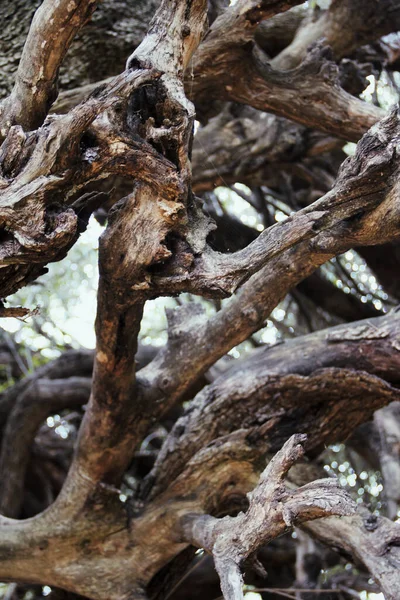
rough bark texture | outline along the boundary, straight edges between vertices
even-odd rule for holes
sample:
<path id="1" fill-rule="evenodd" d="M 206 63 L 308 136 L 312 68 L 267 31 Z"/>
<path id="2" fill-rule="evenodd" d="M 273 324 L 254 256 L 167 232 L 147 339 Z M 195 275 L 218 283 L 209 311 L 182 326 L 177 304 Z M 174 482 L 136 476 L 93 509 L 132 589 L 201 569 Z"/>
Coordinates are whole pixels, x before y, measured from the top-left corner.
<path id="1" fill-rule="evenodd" d="M 60 588 L 59 597 L 83 597 L 101 600 L 169 599 L 198 547 L 212 554 L 225 600 L 242 600 L 242 571 L 253 571 L 262 583 L 267 575 L 260 561 L 266 545 L 286 544 L 294 570 L 294 543 L 274 540 L 297 525 L 311 537 L 297 552 L 297 574 L 288 575 L 288 585 L 317 585 L 320 565 L 312 578 L 306 571 L 305 549 L 320 542 L 338 550 L 356 565 L 365 581 L 372 577 L 387 600 L 400 598 L 399 524 L 393 523 L 399 509 L 400 311 L 382 306 L 383 292 L 368 299 L 339 258 L 332 266 L 348 286 L 348 295 L 319 266 L 356 247 L 388 294 L 399 299 L 400 187 L 400 116 L 397 109 L 385 110 L 360 98 L 367 75 L 387 74 L 395 88 L 396 43 L 379 39 L 399 28 L 400 8 L 397 1 L 333 0 L 327 10 L 314 9 L 298 0 L 211 0 L 151 0 L 138 2 L 48 1 L 0 3 L 6 26 L 0 33 L 1 102 L 0 113 L 0 295 L 3 299 L 43 274 L 48 263 L 62 259 L 84 230 L 92 213 L 108 223 L 99 241 L 99 277 L 95 352 L 71 351 L 30 374 L 13 346 L 2 344 L 0 353 L 14 376 L 26 375 L 0 395 L 0 580 Z M 323 479 L 315 463 L 327 445 L 346 441 L 351 448 L 382 473 L 387 501 L 386 518 L 357 507 L 334 478 Z M 310 333 L 271 347 L 263 346 L 232 362 L 224 355 L 262 328 L 276 306 L 289 293 Z M 144 306 L 149 299 L 188 293 L 210 299 L 217 309 L 208 315 L 201 302 L 179 300 L 181 306 L 167 311 L 168 341 L 158 352 L 137 347 Z M 253 228 L 228 213 L 219 200 L 217 186 L 228 188 L 256 211 L 259 223 Z M 80 433 L 56 445 L 43 423 L 49 415 L 69 409 Z M 30 307 L 6 307 L 0 303 L 1 316 L 24 316 Z M 353 156 L 346 158 L 343 141 L 358 142 Z M 336 325 L 319 331 L 315 314 Z"/>

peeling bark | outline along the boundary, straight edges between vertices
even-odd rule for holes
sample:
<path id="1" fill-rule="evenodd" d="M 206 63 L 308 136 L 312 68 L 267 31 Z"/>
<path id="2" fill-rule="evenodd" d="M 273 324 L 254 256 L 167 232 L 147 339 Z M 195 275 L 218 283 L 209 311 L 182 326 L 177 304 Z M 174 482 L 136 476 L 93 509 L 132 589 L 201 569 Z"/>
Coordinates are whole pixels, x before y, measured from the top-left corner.
<path id="1" fill-rule="evenodd" d="M 400 238 L 399 159 L 400 124 L 398 110 L 385 112 L 342 89 L 346 79 L 335 61 L 396 26 L 397 3 L 384 0 L 389 12 L 372 11 L 372 21 L 357 18 L 354 36 L 336 34 L 360 3 L 337 0 L 312 23 L 302 10 L 285 13 L 301 0 L 242 0 L 228 7 L 225 1 L 183 0 L 141 3 L 135 8 L 107 0 L 89 23 L 95 2 L 44 1 L 30 27 L 11 94 L 2 101 L 0 162 L 0 285 L 2 299 L 39 276 L 50 262 L 61 259 L 77 239 L 93 211 L 104 205 L 108 224 L 99 242 L 99 280 L 95 353 L 70 353 L 23 379 L 0 397 L 0 579 L 52 586 L 98 600 L 146 599 L 151 581 L 191 544 L 207 549 L 214 557 L 225 599 L 243 598 L 241 571 L 248 560 L 260 570 L 256 557 L 258 549 L 295 525 L 347 554 L 376 580 L 389 600 L 399 597 L 398 525 L 355 508 L 334 479 L 296 480 L 296 469 L 289 470 L 306 452 L 308 462 L 317 457 L 326 444 L 346 440 L 358 426 L 375 416 L 375 426 L 392 446 L 381 446 L 380 463 L 386 481 L 397 480 L 397 431 L 384 406 L 399 400 L 399 310 L 369 320 L 341 325 L 268 348 L 258 349 L 204 387 L 204 374 L 215 362 L 261 327 L 279 301 L 298 284 L 312 298 L 319 265 L 350 248 L 397 244 Z M 294 213 L 274 225 L 259 196 L 255 207 L 262 212 L 266 229 L 258 236 L 243 231 L 229 253 L 213 249 L 209 237 L 216 227 L 192 192 L 210 192 L 217 185 L 270 186 L 273 191 L 297 176 L 297 189 L 285 203 Z M 40 425 L 51 410 L 81 406 L 89 397 L 73 456 L 70 443 L 65 467 L 53 473 L 62 488 L 56 500 L 48 493 L 47 511 L 19 521 L 32 449 Z M 217 300 L 232 297 L 209 318 L 200 304 L 192 302 L 168 313 L 168 342 L 144 368 L 135 365 L 143 307 L 148 299 L 187 292 Z M 136 478 L 130 502 L 124 504 L 120 486 L 138 447 L 163 417 L 200 388 L 170 432 L 149 475 Z M 105 36 L 130 30 L 138 17 L 141 28 L 154 4 L 160 4 L 141 43 L 132 31 L 115 42 L 115 60 L 91 69 L 100 52 L 78 58 L 111 10 L 117 9 Z M 273 52 L 273 26 L 292 21 L 282 47 Z M 354 62 L 343 65 L 357 81 L 350 89 L 357 95 L 361 76 L 369 71 Z M 341 139 L 358 141 L 355 154 L 338 167 L 343 157 Z M 322 23 L 334 53 L 319 42 L 308 50 L 308 42 L 318 40 Z M 388 482 L 391 516 L 395 515 L 398 496 Z M 18 32 L 17 15 L 29 13 L 17 2 L 11 31 Z M 69 89 L 54 104 L 59 71 L 61 85 Z M 196 112 L 204 124 L 192 142 Z M 350 303 L 335 312 L 349 319 Z M 5 51 L 7 71 L 14 54 Z M 52 467 L 43 450 L 41 464 Z M 1 303 L 1 315 L 11 314 Z M 323 306 L 334 313 L 325 297 Z M 118 178 L 120 189 L 110 189 Z M 207 31 L 207 13 L 213 22 Z"/>

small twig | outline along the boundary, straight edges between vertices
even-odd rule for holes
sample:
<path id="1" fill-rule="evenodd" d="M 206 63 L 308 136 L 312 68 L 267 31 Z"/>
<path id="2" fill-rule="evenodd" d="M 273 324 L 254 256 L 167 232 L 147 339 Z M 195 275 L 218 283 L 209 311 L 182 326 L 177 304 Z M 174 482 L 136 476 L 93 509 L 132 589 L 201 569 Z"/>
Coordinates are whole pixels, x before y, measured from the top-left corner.
<path id="1" fill-rule="evenodd" d="M 8 332 L 4 332 L 7 345 L 9 347 L 10 351 L 16 362 L 21 371 L 26 376 L 29 372 L 17 350 L 14 340 L 13 340 Z"/>
<path id="2" fill-rule="evenodd" d="M 0 300 L 0 318 L 16 318 L 20 320 L 24 320 L 29 317 L 38 314 L 38 308 L 31 310 L 26 308 L 20 307 L 5 307 L 3 303 Z"/>
<path id="3" fill-rule="evenodd" d="M 200 566 L 202 565 L 202 564 L 208 556 L 205 552 L 204 555 L 195 563 L 189 568 L 187 569 L 183 575 L 167 593 L 164 600 L 168 600 L 173 594 L 176 590 L 187 578 L 190 575 Z"/>
<path id="4" fill-rule="evenodd" d="M 311 316 L 309 313 L 305 304 L 305 300 L 302 295 L 297 289 L 293 289 L 290 293 L 298 307 L 299 311 L 302 316 L 304 320 L 309 333 L 313 331 L 314 329 Z"/>
<path id="5" fill-rule="evenodd" d="M 229 186 L 229 189 L 232 191 L 249 204 L 252 208 L 258 212 L 259 212 L 259 209 L 256 204 L 251 197 L 236 187 L 235 188 L 236 184 L 234 184 Z"/>

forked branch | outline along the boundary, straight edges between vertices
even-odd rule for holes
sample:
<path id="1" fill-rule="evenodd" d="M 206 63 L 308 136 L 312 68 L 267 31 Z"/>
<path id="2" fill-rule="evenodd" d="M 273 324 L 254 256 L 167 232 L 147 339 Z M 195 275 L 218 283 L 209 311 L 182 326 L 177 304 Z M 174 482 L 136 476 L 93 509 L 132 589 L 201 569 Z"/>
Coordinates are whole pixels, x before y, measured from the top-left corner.
<path id="1" fill-rule="evenodd" d="M 186 540 L 200 548 L 204 548 L 213 555 L 216 569 L 220 577 L 221 587 L 225 600 L 243 600 L 241 567 L 246 559 L 255 557 L 258 548 L 285 532 L 294 525 L 332 515 L 352 515 L 355 511 L 355 504 L 333 478 L 318 480 L 290 492 L 284 485 L 284 479 L 292 465 L 304 455 L 303 443 L 307 440 L 305 435 L 297 434 L 292 436 L 270 462 L 260 477 L 259 483 L 253 491 L 247 494 L 249 506 L 246 512 L 233 517 L 229 516 L 219 519 L 209 516 L 188 516 L 183 519 Z"/>

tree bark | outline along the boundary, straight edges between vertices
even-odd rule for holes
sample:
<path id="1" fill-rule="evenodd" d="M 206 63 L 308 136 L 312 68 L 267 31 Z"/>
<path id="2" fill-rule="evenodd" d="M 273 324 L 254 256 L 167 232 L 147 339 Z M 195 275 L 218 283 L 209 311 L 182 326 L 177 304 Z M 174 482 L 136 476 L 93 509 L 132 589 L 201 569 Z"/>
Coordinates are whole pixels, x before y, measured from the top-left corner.
<path id="1" fill-rule="evenodd" d="M 192 544 L 213 554 L 225 600 L 243 599 L 242 570 L 247 560 L 262 573 L 256 554 L 260 547 L 296 526 L 345 553 L 375 579 L 389 600 L 399 597 L 398 525 L 356 507 L 334 479 L 312 474 L 301 482 L 301 472 L 328 444 L 346 440 L 358 426 L 374 417 L 374 426 L 391 445 L 380 445 L 379 460 L 387 485 L 391 517 L 397 510 L 397 429 L 391 421 L 400 386 L 400 311 L 374 318 L 373 309 L 349 300 L 315 273 L 322 264 L 351 248 L 394 247 L 400 240 L 399 177 L 400 120 L 397 109 L 387 112 L 356 97 L 366 66 L 334 62 L 396 27 L 398 3 L 384 0 L 388 11 L 371 10 L 371 20 L 356 15 L 354 35 L 348 25 L 359 0 L 335 0 L 326 12 L 305 15 L 297 0 L 240 0 L 234 4 L 202 0 L 142 1 L 130 7 L 115 0 L 106 0 L 88 23 L 95 2 L 43 2 L 27 29 L 28 9 L 20 3 L 10 10 L 11 38 L 2 58 L 8 74 L 18 47 L 21 55 L 16 78 L 1 106 L 0 191 L 0 286 L 3 299 L 44 272 L 48 263 L 62 258 L 79 237 L 92 213 L 104 205 L 108 223 L 99 243 L 99 276 L 95 352 L 70 353 L 21 380 L 0 397 L 0 579 L 54 586 L 94 600 L 147 599 L 154 578 Z M 258 350 L 233 365 L 204 387 L 206 371 L 232 349 L 261 328 L 277 304 L 296 286 L 311 298 L 330 313 L 351 321 L 355 310 L 366 318 Z M 59 451 L 64 461 L 52 474 L 61 489 L 56 499 L 43 484 L 46 510 L 29 519 L 16 519 L 23 513 L 32 447 L 37 449 L 36 464 L 53 468 L 48 452 L 40 452 L 40 426 L 52 411 L 86 405 L 73 455 L 71 440 Z M 242 227 L 239 238 L 221 234 L 194 195 L 241 182 L 252 188 L 243 195 L 262 216 L 264 229 L 259 235 Z M 168 341 L 146 366 L 138 369 L 135 364 L 143 307 L 149 299 L 189 292 L 222 303 L 210 316 L 197 301 L 168 312 Z M 180 413 L 146 477 L 136 476 L 128 503 L 123 485 L 138 448 L 172 409 Z M 267 19 L 291 23 L 282 48 L 272 49 L 275 32 L 260 24 Z M 353 156 L 343 161 L 342 139 L 358 142 Z M 1 315 L 24 315 L 25 307 L 9 309 L 0 304 Z M 116 56 L 100 61 L 101 49 L 110 42 Z M 380 271 L 382 280 L 390 281 L 396 259 Z M 341 66 L 356 77 L 348 93 Z M 273 222 L 279 208 L 288 207 L 286 219 Z M 157 10 L 142 41 L 143 26 L 157 5 Z M 333 53 L 319 39 L 322 29 L 332 44 Z M 203 124 L 193 142 L 196 112 Z M 264 202 L 279 195 L 274 213 Z M 182 413 L 179 405 L 201 388 Z M 65 91 L 55 104 L 58 82 Z M 212 231 L 220 246 L 212 248 Z"/>

